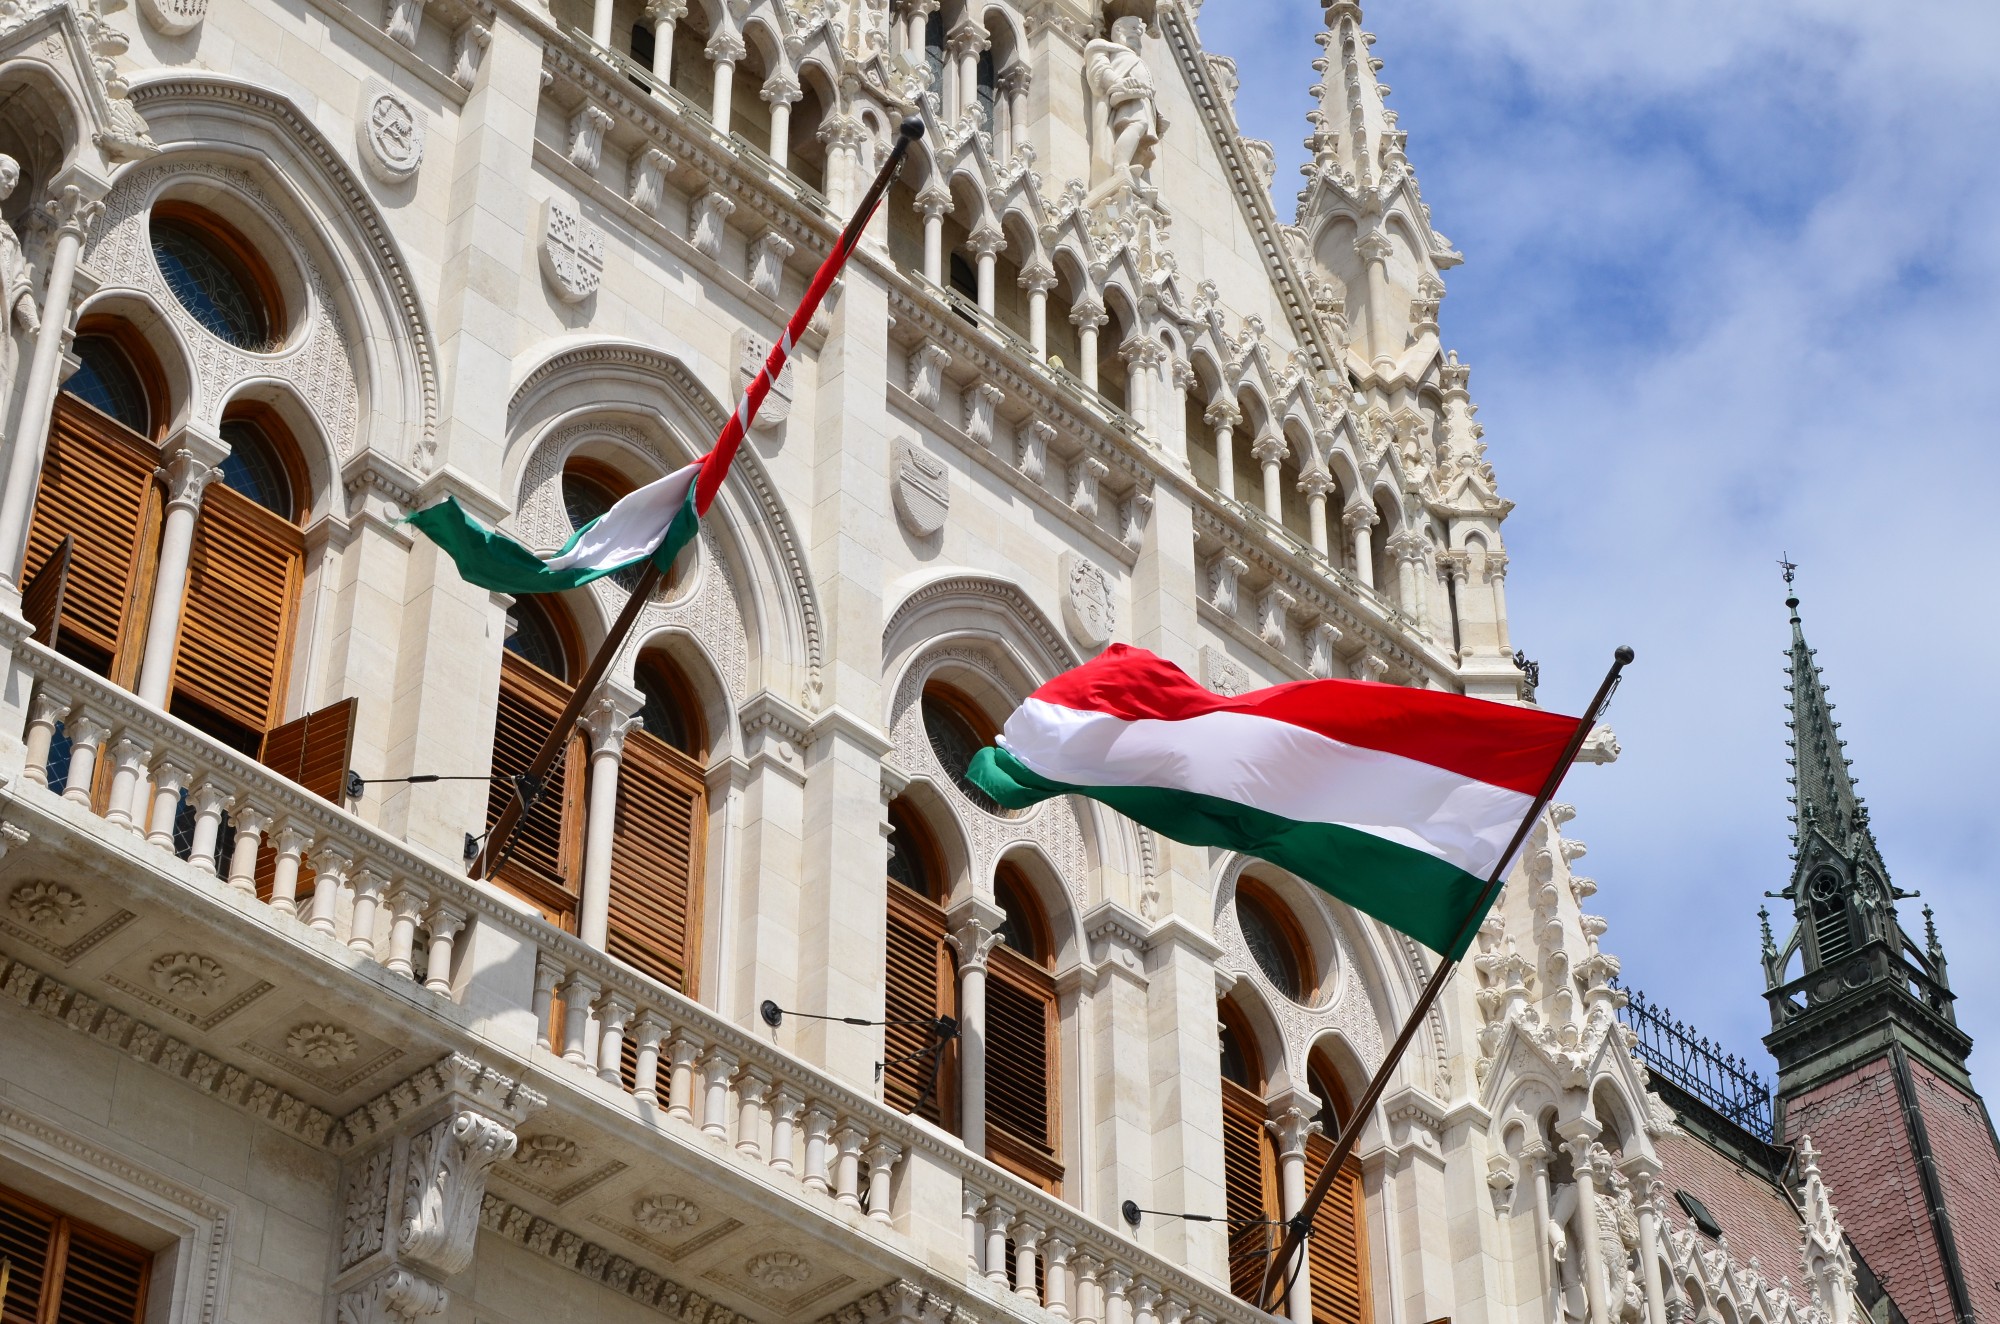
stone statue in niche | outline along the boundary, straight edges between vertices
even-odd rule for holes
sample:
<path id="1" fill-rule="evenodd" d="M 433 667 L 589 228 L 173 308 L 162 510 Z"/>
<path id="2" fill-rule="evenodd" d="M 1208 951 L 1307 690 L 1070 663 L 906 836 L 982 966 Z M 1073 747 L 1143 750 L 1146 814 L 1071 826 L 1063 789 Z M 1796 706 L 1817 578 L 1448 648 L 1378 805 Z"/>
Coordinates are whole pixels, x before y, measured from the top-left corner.
<path id="1" fill-rule="evenodd" d="M 0 219 L 0 299 L 4 299 L 4 306 L 0 306 L 0 411 L 10 398 L 19 364 L 19 354 L 16 342 L 17 330 L 33 335 L 40 332 L 40 321 L 34 298 L 32 278 L 18 237 L 12 226 Z M 14 158 L 0 153 L 0 201 L 7 199 L 19 185 L 20 167 Z"/>
<path id="2" fill-rule="evenodd" d="M 1156 85 L 1139 51 L 1146 28 L 1144 20 L 1130 15 L 1113 20 L 1110 37 L 1092 39 L 1085 47 L 1085 76 L 1092 93 L 1104 103 L 1109 123 L 1109 174 L 1091 192 L 1086 205 L 1131 193 L 1148 202 L 1154 201 L 1149 171 L 1167 120 L 1158 111 Z"/>

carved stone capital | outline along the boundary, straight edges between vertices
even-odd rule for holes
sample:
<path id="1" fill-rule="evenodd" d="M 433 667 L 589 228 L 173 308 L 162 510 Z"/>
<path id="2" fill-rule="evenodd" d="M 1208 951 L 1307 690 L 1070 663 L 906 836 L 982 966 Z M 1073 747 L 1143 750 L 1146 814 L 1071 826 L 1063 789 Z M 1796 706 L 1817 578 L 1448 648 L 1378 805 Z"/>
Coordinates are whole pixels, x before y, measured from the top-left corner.
<path id="1" fill-rule="evenodd" d="M 448 1277 L 461 1271 L 471 1262 L 487 1174 L 494 1164 L 512 1155 L 518 1142 L 515 1131 L 477 1112 L 462 1109 L 411 1139 L 398 1244 L 400 1258 Z"/>
<path id="2" fill-rule="evenodd" d="M 1204 412 L 1203 418 L 1210 426 L 1218 428 L 1226 427 L 1233 428 L 1241 422 L 1243 414 L 1240 408 L 1234 400 L 1224 397 L 1213 401 Z"/>

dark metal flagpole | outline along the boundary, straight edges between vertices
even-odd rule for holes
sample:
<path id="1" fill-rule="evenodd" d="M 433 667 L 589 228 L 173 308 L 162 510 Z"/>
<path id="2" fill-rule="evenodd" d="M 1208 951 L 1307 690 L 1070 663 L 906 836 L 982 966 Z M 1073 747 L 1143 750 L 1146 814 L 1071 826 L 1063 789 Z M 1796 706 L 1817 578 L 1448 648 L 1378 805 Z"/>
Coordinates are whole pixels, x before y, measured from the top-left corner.
<path id="1" fill-rule="evenodd" d="M 550 771 L 644 606 L 659 586 L 664 571 L 650 562 L 587 668 L 529 768 L 513 778 L 513 793 L 468 871 L 471 878 L 484 878 L 506 861 L 521 820 L 540 797 Z M 741 438 L 770 384 L 779 374 L 792 347 L 837 273 L 855 247 L 911 146 L 925 132 L 922 120 L 914 116 L 902 122 L 895 143 L 807 292 L 762 371 L 746 390 L 744 400 L 726 424 L 715 451 L 722 451 Z"/>
<path id="2" fill-rule="evenodd" d="M 1398 1035 L 1341 1130 L 1328 1157 L 1299 1211 L 1288 1221 L 1279 1252 L 1268 1263 L 1259 1298 L 1269 1313 L 1277 1313 L 1278 1305 L 1272 1303 L 1273 1288 L 1281 1282 L 1289 1284 L 1293 1276 L 1282 1270 L 1295 1254 L 1303 1256 L 1313 1217 L 1354 1147 L 1360 1131 L 1379 1102 L 1398 1063 L 1459 962 L 1457 958 L 1444 957 L 1422 991 Z M 1614 660 L 1564 750 L 1516 830 L 1454 940 L 1451 951 L 1464 949 L 1501 888 L 1504 875 L 1542 810 L 1555 795 L 1621 678 L 1622 670 L 1635 659 L 1633 649 L 1622 645 L 1615 651 Z"/>

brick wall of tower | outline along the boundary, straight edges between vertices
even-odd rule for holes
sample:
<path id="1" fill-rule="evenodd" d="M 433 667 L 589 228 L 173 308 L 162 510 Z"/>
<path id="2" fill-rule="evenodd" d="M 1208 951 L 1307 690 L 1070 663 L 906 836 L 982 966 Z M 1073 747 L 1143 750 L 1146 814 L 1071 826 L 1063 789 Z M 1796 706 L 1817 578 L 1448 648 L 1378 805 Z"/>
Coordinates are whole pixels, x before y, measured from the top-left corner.
<path id="1" fill-rule="evenodd" d="M 1797 1096 L 1786 1107 L 1785 1135 L 1793 1140 L 1810 1133 L 1821 1152 L 1821 1168 L 1847 1233 L 1910 1324 L 1949 1324 L 1955 1316 L 1942 1258 L 1929 1224 L 1919 1167 L 1902 1114 L 1892 1064 L 1884 1057 Z"/>
<path id="2" fill-rule="evenodd" d="M 2000 1320 L 2000 1151 L 1996 1150 L 1983 1103 L 1932 1072 L 1921 1061 L 1911 1061 L 1918 1101 L 1938 1168 L 1953 1235 L 1976 1317 L 1982 1320 Z"/>

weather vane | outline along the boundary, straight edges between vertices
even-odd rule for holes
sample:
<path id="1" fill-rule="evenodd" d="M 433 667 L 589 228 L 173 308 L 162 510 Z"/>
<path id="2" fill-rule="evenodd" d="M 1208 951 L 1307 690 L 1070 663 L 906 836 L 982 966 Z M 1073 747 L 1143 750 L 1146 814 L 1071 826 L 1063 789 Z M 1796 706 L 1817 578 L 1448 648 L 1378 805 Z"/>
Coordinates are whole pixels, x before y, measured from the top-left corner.
<path id="1" fill-rule="evenodd" d="M 1789 588 L 1793 583 L 1798 565 L 1790 561 L 1787 553 L 1781 553 L 1781 558 L 1778 563 L 1781 568 L 1784 581 Z"/>

